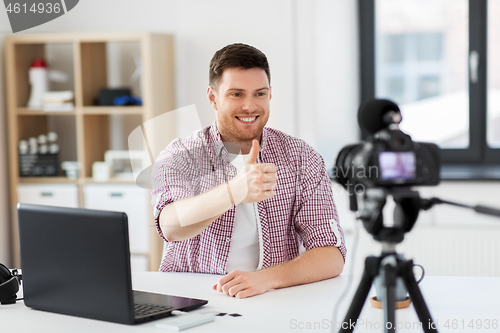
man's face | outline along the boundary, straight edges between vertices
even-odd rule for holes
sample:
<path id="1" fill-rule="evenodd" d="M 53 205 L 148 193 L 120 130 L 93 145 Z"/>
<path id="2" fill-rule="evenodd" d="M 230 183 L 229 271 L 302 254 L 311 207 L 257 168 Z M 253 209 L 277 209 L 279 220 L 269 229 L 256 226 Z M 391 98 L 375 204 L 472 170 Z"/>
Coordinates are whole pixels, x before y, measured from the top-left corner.
<path id="1" fill-rule="evenodd" d="M 223 140 L 235 143 L 248 143 L 255 139 L 259 140 L 263 129 L 267 122 L 269 117 L 269 111 L 271 96 L 271 89 L 269 85 L 269 81 L 265 71 L 259 68 L 246 69 L 236 68 L 227 68 L 223 73 L 221 81 L 216 89 L 209 87 L 207 91 L 209 100 L 216 113 L 216 124 Z"/>

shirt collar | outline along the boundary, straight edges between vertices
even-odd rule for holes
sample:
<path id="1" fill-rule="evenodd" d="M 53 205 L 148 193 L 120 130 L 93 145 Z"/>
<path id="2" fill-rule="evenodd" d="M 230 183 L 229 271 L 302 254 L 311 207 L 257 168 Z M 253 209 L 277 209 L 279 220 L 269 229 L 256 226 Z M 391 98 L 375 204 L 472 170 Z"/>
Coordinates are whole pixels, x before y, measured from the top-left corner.
<path id="1" fill-rule="evenodd" d="M 216 126 L 216 122 L 214 121 L 210 127 L 209 132 L 209 139 L 210 143 L 213 143 L 211 145 L 214 149 L 214 153 L 216 157 L 220 157 L 218 156 L 222 153 L 224 146 L 224 145 L 222 141 L 221 136 Z"/>

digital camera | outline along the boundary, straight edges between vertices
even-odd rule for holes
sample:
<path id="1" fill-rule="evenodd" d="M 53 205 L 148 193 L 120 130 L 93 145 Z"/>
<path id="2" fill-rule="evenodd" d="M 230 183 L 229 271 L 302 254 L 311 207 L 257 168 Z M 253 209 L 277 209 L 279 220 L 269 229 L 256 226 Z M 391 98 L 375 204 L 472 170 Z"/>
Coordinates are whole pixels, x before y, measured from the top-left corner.
<path id="1" fill-rule="evenodd" d="M 402 119 L 399 107 L 391 101 L 378 99 L 362 104 L 359 109 L 358 120 L 361 128 L 370 135 L 366 142 L 347 146 L 340 151 L 333 169 L 333 178 L 347 189 L 348 185 L 362 184 L 368 188 L 380 187 L 436 185 L 440 182 L 440 150 L 438 146 L 432 143 L 414 142 L 411 137 L 400 130 L 398 125 Z"/>

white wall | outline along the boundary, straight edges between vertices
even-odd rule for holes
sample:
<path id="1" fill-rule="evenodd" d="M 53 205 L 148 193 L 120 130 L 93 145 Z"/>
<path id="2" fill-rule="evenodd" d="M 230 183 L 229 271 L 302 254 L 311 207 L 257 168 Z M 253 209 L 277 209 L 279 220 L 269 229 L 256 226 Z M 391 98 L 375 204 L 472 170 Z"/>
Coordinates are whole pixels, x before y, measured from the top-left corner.
<path id="1" fill-rule="evenodd" d="M 447 205 L 437 205 L 428 211 L 421 212 L 412 231 L 406 234 L 405 239 L 397 248 L 400 253 L 424 266 L 428 275 L 500 276 L 500 244 L 497 240 L 500 236 L 500 224 L 498 218 L 478 214 L 471 210 Z M 438 187 L 422 187 L 418 189 L 422 198 L 438 197 L 442 199 L 470 205 L 476 205 L 480 204 L 500 207 L 498 196 L 500 188 L 498 182 L 475 182 L 443 181 Z M 347 195 L 337 188 L 337 203 L 339 207 L 341 219 L 348 235 L 348 248 L 351 252 L 351 259 L 346 269 L 347 273 L 354 263 L 354 273 L 361 274 L 364 264 L 364 258 L 368 255 L 380 255 L 381 246 L 368 234 L 359 221 L 354 222 L 354 214 L 348 211 L 348 204 Z M 356 258 L 352 258 L 354 223 L 358 226 L 359 238 Z M 384 220 L 391 223 L 393 206 L 389 202 L 384 213 Z"/>

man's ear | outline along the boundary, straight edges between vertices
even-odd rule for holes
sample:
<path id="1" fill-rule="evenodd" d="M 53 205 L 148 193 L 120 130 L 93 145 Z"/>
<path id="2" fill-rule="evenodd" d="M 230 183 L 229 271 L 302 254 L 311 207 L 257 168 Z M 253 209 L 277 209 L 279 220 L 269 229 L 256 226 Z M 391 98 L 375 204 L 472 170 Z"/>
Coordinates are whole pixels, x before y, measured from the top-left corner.
<path id="1" fill-rule="evenodd" d="M 272 96 L 272 88 L 270 85 L 269 90 L 269 100 L 271 100 Z"/>
<path id="2" fill-rule="evenodd" d="M 209 102 L 214 109 L 217 110 L 217 104 L 216 99 L 215 90 L 213 87 L 209 86 L 207 89 L 207 97 L 209 101 Z"/>

